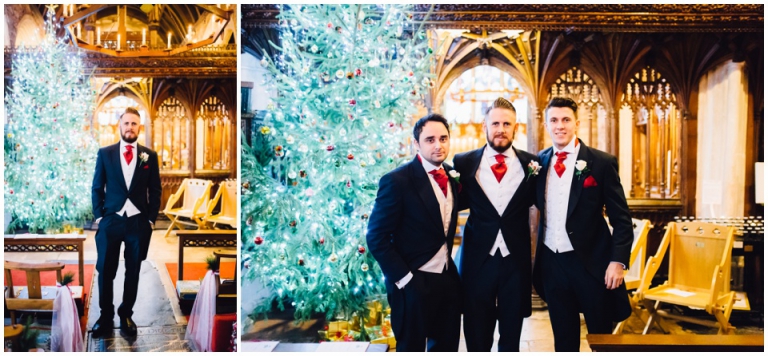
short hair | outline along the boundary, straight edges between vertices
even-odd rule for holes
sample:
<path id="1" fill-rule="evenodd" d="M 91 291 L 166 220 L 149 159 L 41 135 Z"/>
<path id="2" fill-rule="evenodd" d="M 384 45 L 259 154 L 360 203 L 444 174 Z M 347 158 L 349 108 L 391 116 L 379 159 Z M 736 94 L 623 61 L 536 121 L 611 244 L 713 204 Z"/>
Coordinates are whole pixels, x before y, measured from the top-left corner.
<path id="1" fill-rule="evenodd" d="M 545 115 L 549 108 L 556 107 L 566 108 L 570 108 L 574 112 L 574 116 L 576 116 L 578 112 L 578 106 L 575 101 L 569 98 L 565 97 L 556 97 L 551 99 L 545 109 Z"/>
<path id="2" fill-rule="evenodd" d="M 490 111 L 497 108 L 501 108 L 510 110 L 516 114 L 516 110 L 512 103 L 506 99 L 502 97 L 498 97 L 491 105 L 492 106 L 488 107 L 485 113 L 486 117 L 490 112 Z"/>
<path id="3" fill-rule="evenodd" d="M 439 114 L 433 113 L 419 119 L 415 124 L 413 130 L 414 139 L 418 142 L 419 141 L 419 137 L 426 123 L 430 121 L 442 123 L 448 131 L 450 137 L 450 130 L 448 122 L 446 118 Z"/>
<path id="4" fill-rule="evenodd" d="M 136 108 L 132 107 L 127 107 L 124 112 L 124 113 L 120 115 L 120 119 L 122 119 L 123 116 L 128 113 L 133 114 L 140 118 L 141 118 L 141 116 L 139 112 Z"/>

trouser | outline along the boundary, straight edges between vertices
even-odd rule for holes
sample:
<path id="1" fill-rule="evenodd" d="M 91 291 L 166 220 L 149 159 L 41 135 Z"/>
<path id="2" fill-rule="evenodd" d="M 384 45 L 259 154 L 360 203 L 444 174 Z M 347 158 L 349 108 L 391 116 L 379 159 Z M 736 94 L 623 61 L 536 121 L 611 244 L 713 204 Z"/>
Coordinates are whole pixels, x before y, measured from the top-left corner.
<path id="1" fill-rule="evenodd" d="M 464 333 L 468 352 L 490 352 L 493 344 L 495 327 L 498 319 L 500 337 L 498 345 L 498 352 L 518 352 L 523 322 L 522 303 L 530 303 L 530 292 L 521 293 L 521 273 L 525 273 L 514 263 L 512 255 L 503 258 L 498 250 L 495 255 L 487 258 L 476 273 L 474 278 L 466 278 L 462 281 L 464 292 Z"/>
<path id="2" fill-rule="evenodd" d="M 114 295 L 113 283 L 118 269 L 121 245 L 125 244 L 124 256 L 125 264 L 125 277 L 122 302 L 118 309 L 118 316 L 123 317 L 131 317 L 133 313 L 133 307 L 136 301 L 142 257 L 141 248 L 141 241 L 145 234 L 151 234 L 151 227 L 144 214 L 138 214 L 131 217 L 119 216 L 115 214 L 111 214 L 101 219 L 96 236 L 96 242 L 98 255 L 96 268 L 99 273 L 98 279 L 99 287 L 99 305 L 101 310 L 100 319 L 112 319 L 114 315 L 114 307 L 113 303 Z"/>
<path id="3" fill-rule="evenodd" d="M 580 343 L 580 321 L 579 312 L 583 313 L 589 334 L 612 334 L 612 323 L 610 315 L 609 301 L 610 295 L 604 284 L 604 280 L 599 280 L 588 272 L 576 253 L 572 251 L 564 253 L 555 253 L 545 246 L 541 250 L 543 285 L 555 340 L 555 351 L 579 352 Z"/>
<path id="4" fill-rule="evenodd" d="M 418 271 L 413 271 L 413 277 L 403 289 L 398 289 L 393 282 L 387 281 L 388 299 L 392 311 L 391 321 L 397 344 L 397 352 L 422 352 L 426 350 L 432 352 L 457 352 L 459 346 L 461 315 L 461 293 L 458 273 L 454 264 L 450 262 L 449 269 L 440 274 Z"/>

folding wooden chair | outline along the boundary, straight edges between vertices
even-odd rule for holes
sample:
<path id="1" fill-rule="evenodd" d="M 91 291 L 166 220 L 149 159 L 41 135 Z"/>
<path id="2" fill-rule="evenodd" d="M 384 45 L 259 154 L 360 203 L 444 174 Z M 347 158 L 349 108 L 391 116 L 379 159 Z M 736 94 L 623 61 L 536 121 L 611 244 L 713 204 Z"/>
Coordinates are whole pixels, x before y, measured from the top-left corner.
<path id="1" fill-rule="evenodd" d="M 651 226 L 650 220 L 645 219 L 641 220 L 632 218 L 634 236 L 630 259 L 630 265 L 625 275 L 624 282 L 628 290 L 637 289 L 640 284 L 642 274 L 645 268 L 645 264 L 647 245 L 647 239 Z M 642 316 L 641 310 L 638 309 L 639 306 L 637 294 L 633 294 L 632 296 L 628 296 L 633 313 L 637 316 L 644 320 Z M 618 334 L 622 333 L 625 320 L 616 325 L 613 333 Z"/>
<path id="2" fill-rule="evenodd" d="M 56 271 L 57 279 L 59 283 L 62 281 L 62 271 L 65 266 L 61 262 L 34 263 L 36 264 L 18 262 L 4 261 L 5 278 L 7 285 L 5 292 L 5 307 L 9 311 L 12 324 L 17 324 L 16 319 L 16 311 L 52 311 L 54 302 L 59 288 L 55 286 L 42 286 L 40 280 L 40 272 L 47 271 Z M 26 286 L 14 286 L 12 275 L 12 270 L 20 270 L 26 272 Z M 83 286 L 69 286 L 74 298 L 82 298 Z"/>
<path id="3" fill-rule="evenodd" d="M 203 220 L 206 223 L 211 223 L 214 227 L 218 224 L 228 225 L 234 228 L 238 228 L 237 201 L 237 182 L 234 180 L 227 180 L 221 182 L 217 193 L 208 205 L 207 211 Z M 220 203 L 220 212 L 213 216 L 213 209 Z"/>
<path id="4" fill-rule="evenodd" d="M 729 322 L 736 294 L 730 290 L 731 255 L 734 238 L 734 228 L 707 223 L 693 222 L 675 223 L 670 221 L 667 230 L 656 255 L 649 258 L 636 294 L 648 312 L 649 316 L 642 334 L 647 334 L 654 322 L 663 332 L 667 332 L 662 319 L 667 318 L 718 328 L 718 334 L 734 334 L 734 329 Z M 666 303 L 704 310 L 715 317 L 716 322 L 680 315 L 672 314 L 658 308 L 662 303 Z M 650 284 L 660 265 L 668 249 L 669 251 L 669 271 L 668 280 L 661 286 L 650 288 Z"/>
<path id="5" fill-rule="evenodd" d="M 212 182 L 208 180 L 185 178 L 176 193 L 170 196 L 163 213 L 172 221 L 164 237 L 167 238 L 175 227 L 183 229 L 182 225 L 198 226 L 200 228 L 204 227 L 203 217 L 205 216 L 210 198 L 210 193 Z M 181 217 L 191 219 L 192 223 L 179 220 Z M 181 207 L 173 208 L 180 199 L 182 203 Z"/>

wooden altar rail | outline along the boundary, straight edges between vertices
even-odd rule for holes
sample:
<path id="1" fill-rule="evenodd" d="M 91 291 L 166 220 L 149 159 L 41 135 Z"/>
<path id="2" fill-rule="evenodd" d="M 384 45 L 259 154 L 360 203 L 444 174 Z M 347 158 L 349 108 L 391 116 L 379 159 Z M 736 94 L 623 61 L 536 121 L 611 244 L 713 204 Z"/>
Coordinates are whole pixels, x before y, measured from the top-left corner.
<path id="1" fill-rule="evenodd" d="M 68 237 L 50 237 L 50 235 L 43 235 L 36 237 L 33 235 L 4 235 L 3 241 L 4 253 L 14 253 L 18 252 L 22 253 L 35 252 L 77 252 L 78 256 L 78 269 L 79 285 L 84 287 L 84 242 L 87 235 L 80 235 Z"/>
<path id="2" fill-rule="evenodd" d="M 184 247 L 237 247 L 237 242 L 238 230 L 176 230 L 171 233 L 178 237 L 178 272 L 177 281 L 183 280 L 184 252 Z"/>
<path id="3" fill-rule="evenodd" d="M 735 352 L 764 352 L 764 335 L 694 335 L 690 334 L 674 335 L 652 334 L 648 335 L 626 334 L 587 334 L 587 340 L 592 351 L 599 352 Z"/>

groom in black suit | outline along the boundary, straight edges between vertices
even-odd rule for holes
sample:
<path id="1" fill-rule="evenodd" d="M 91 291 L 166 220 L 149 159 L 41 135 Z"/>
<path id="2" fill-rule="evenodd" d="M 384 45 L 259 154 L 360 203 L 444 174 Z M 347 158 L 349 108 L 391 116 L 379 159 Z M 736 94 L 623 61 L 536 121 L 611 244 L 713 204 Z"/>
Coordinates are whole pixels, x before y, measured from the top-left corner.
<path id="1" fill-rule="evenodd" d="M 367 239 L 369 250 L 379 264 L 386 279 L 385 283 L 391 310 L 391 323 L 396 338 L 398 352 L 449 351 L 458 351 L 460 330 L 460 285 L 458 273 L 451 256 L 457 221 L 458 198 L 460 187 L 450 166 L 444 163 L 450 148 L 448 123 L 446 119 L 435 113 L 419 119 L 414 128 L 414 145 L 418 152 L 417 156 L 408 164 L 399 167 L 383 176 L 380 181 L 378 193 L 368 226 Z"/>
<path id="2" fill-rule="evenodd" d="M 92 330 L 92 336 L 97 337 L 105 336 L 112 332 L 114 315 L 113 294 L 113 281 L 116 275 L 120 256 L 121 244 L 125 244 L 124 259 L 126 268 L 122 303 L 118 309 L 121 330 L 125 336 L 136 336 L 137 327 L 131 318 L 136 300 L 141 262 L 146 259 L 153 227 L 159 211 L 162 187 L 160 180 L 157 154 L 148 148 L 138 145 L 137 141 L 140 130 L 140 114 L 135 108 L 127 108 L 120 118 L 119 127 L 121 142 L 99 149 L 92 187 L 92 204 L 95 221 L 100 225 L 95 237 L 98 255 L 96 268 L 98 272 L 100 315 Z"/>
<path id="3" fill-rule="evenodd" d="M 579 313 L 583 313 L 589 334 L 611 334 L 612 322 L 625 320 L 631 312 L 623 278 L 629 262 L 633 233 L 631 218 L 618 173 L 618 163 L 615 157 L 586 145 L 575 136 L 579 126 L 577 105 L 573 100 L 565 98 L 553 98 L 545 109 L 547 130 L 554 146 L 539 152 L 542 169 L 537 185 L 537 206 L 541 212 L 533 278 L 536 291 L 547 303 L 554 334 L 556 351 L 578 352 L 580 344 L 580 320 Z M 604 209 L 614 229 L 612 234 L 603 216 Z"/>
<path id="4" fill-rule="evenodd" d="M 519 348 L 523 319 L 531 315 L 531 246 L 529 216 L 529 208 L 534 204 L 535 190 L 536 156 L 512 146 L 517 125 L 515 107 L 507 100 L 500 97 L 488 108 L 483 124 L 487 139 L 487 145 L 479 149 L 456 155 L 454 162 L 464 188 L 461 195 L 461 208 L 470 207 L 470 214 L 464 230 L 459 268 L 462 281 L 464 309 L 464 331 L 468 352 L 490 352 L 494 339 L 494 331 L 498 320 L 500 336 L 498 346 L 498 352 L 518 352 Z"/>

